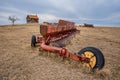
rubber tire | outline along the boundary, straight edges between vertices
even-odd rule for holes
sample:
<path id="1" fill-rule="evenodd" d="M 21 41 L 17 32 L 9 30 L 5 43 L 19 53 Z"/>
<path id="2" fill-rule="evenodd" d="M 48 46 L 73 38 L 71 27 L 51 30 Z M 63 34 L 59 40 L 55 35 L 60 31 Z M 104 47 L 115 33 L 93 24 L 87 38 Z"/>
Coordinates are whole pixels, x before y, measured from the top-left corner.
<path id="1" fill-rule="evenodd" d="M 31 46 L 35 47 L 36 45 L 36 36 L 34 35 L 32 35 L 31 42 Z"/>
<path id="2" fill-rule="evenodd" d="M 95 56 L 96 58 L 96 63 L 94 67 L 93 66 L 93 70 L 98 69 L 102 69 L 104 67 L 105 61 L 104 57 L 102 53 L 98 48 L 92 47 L 87 47 L 82 49 L 78 52 L 78 56 L 79 56 L 85 52 L 88 51 L 92 52 Z"/>

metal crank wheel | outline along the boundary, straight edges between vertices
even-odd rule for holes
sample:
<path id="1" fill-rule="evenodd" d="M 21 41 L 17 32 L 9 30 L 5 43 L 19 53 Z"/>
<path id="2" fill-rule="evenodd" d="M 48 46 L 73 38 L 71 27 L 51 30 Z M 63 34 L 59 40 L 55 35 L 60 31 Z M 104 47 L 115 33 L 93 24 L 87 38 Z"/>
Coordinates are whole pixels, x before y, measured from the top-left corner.
<path id="1" fill-rule="evenodd" d="M 84 59 L 82 62 L 85 66 L 89 68 L 93 71 L 95 71 L 97 69 L 102 69 L 104 65 L 105 61 L 104 57 L 101 51 L 98 49 L 94 47 L 88 47 L 81 49 L 78 53 L 78 54 L 81 58 L 85 58 Z"/>

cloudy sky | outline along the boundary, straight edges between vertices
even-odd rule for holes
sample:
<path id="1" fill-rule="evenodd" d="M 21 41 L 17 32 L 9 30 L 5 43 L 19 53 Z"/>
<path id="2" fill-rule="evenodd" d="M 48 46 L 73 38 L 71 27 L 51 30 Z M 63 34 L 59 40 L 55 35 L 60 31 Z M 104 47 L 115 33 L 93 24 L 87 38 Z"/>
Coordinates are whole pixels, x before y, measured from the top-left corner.
<path id="1" fill-rule="evenodd" d="M 8 21 L 8 16 L 15 15 L 21 20 L 15 22 L 18 23 L 22 24 L 26 23 L 26 18 L 27 14 L 33 14 L 38 15 L 40 19 L 39 23 L 42 23 L 43 21 L 56 22 L 60 19 L 70 20 L 71 21 L 76 22 L 76 24 L 80 24 L 87 23 L 97 25 L 120 26 L 120 0 L 0 0 L 0 24 L 10 24 L 10 21 Z"/>

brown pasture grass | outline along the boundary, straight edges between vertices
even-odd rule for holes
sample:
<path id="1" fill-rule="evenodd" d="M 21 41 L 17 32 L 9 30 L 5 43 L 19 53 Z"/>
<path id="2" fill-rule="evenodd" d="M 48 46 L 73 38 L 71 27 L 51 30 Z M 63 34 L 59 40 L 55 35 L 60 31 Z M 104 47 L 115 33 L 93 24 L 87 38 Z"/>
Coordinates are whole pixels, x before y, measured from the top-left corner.
<path id="1" fill-rule="evenodd" d="M 0 80 L 119 80 L 120 70 L 120 64 L 119 60 L 120 56 L 120 28 L 116 28 L 112 27 L 113 28 L 101 27 L 90 28 L 78 27 L 80 31 L 80 33 L 73 37 L 70 42 L 66 45 L 66 48 L 70 50 L 69 51 L 77 53 L 78 51 L 87 46 L 93 46 L 99 48 L 102 52 L 105 58 L 105 65 L 102 70 L 99 70 L 94 73 L 91 73 L 89 69 L 86 68 L 79 62 L 74 61 L 70 59 L 62 60 L 64 59 L 57 54 L 51 53 L 50 52 L 39 49 L 39 44 L 38 46 L 34 48 L 30 46 L 31 41 L 31 37 L 34 33 L 35 35 L 39 34 L 39 24 L 30 24 L 28 25 L 24 25 L 8 26 L 10 25 L 0 27 Z"/>

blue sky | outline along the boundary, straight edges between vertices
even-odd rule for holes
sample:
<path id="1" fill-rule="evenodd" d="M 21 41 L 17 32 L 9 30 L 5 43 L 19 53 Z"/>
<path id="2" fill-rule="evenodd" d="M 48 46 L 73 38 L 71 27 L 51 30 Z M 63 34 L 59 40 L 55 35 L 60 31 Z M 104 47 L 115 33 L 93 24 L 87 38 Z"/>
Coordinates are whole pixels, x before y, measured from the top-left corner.
<path id="1" fill-rule="evenodd" d="M 10 21 L 8 21 L 8 16 L 15 15 L 21 20 L 15 22 L 18 23 L 22 24 L 26 23 L 26 18 L 27 14 L 34 14 L 39 16 L 39 23 L 42 23 L 43 21 L 56 22 L 60 19 L 63 19 L 72 21 L 76 23 L 77 24 L 90 23 L 88 24 L 111 26 L 120 26 L 120 0 L 1 0 L 0 3 L 0 24 L 10 24 Z"/>

